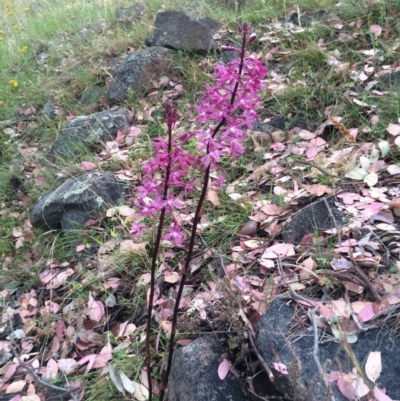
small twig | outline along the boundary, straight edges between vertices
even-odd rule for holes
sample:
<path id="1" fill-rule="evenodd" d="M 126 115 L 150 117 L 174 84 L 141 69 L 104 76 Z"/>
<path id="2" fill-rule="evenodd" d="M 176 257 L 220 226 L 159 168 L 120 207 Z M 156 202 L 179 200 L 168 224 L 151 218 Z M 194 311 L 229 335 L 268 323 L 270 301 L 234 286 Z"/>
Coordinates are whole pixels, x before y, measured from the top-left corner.
<path id="1" fill-rule="evenodd" d="M 336 230 L 336 232 L 338 237 L 338 241 L 339 245 L 342 241 L 341 240 L 341 234 L 340 229 L 339 229 L 334 215 L 326 199 L 327 198 L 323 198 L 323 201 L 328 211 L 329 216 L 330 216 Z"/>
<path id="2" fill-rule="evenodd" d="M 268 375 L 270 381 L 273 382 L 275 379 L 273 374 L 271 370 L 266 362 L 260 353 L 259 353 L 258 349 L 255 344 L 254 338 L 252 333 L 249 329 L 248 334 L 252 348 L 256 355 L 261 365 Z"/>
<path id="3" fill-rule="evenodd" d="M 35 371 L 35 370 L 24 362 L 23 362 L 15 348 L 12 343 L 14 342 L 13 331 L 14 333 L 11 317 L 9 317 L 9 321 L 10 325 L 11 333 L 10 335 L 11 339 L 10 343 L 8 345 L 14 356 L 17 360 L 19 365 L 26 370 L 42 385 L 55 390 L 63 392 L 72 394 L 81 389 L 76 389 L 61 387 L 49 383 L 41 378 Z"/>
<path id="4" fill-rule="evenodd" d="M 381 297 L 373 286 L 369 279 L 366 275 L 358 265 L 354 258 L 352 253 L 350 251 L 349 254 L 351 261 L 352 261 L 354 270 L 357 272 L 360 277 L 360 279 L 364 282 L 366 287 L 368 288 L 372 295 L 375 301 L 380 301 Z"/>
<path id="5" fill-rule="evenodd" d="M 9 126 L 14 125 L 21 121 L 26 121 L 30 119 L 33 115 L 33 113 L 29 113 L 31 114 L 23 115 L 25 116 L 18 117 L 8 120 L 0 121 L 0 129 L 5 128 Z"/>
<path id="6" fill-rule="evenodd" d="M 321 274 L 331 276 L 341 280 L 351 282 L 357 285 L 359 285 L 363 287 L 365 287 L 365 283 L 358 277 L 350 277 L 343 274 L 337 271 L 323 270 L 318 271 L 318 273 L 319 274 Z"/>
<path id="7" fill-rule="evenodd" d="M 290 295 L 295 299 L 297 299 L 302 300 L 302 301 L 307 303 L 312 307 L 316 306 L 315 305 L 314 302 L 296 293 L 290 286 L 291 285 L 287 285 Z M 279 257 L 278 256 L 277 263 L 279 273 L 285 284 L 287 284 L 288 281 L 286 275 L 283 270 L 282 263 Z"/>
<path id="8" fill-rule="evenodd" d="M 312 321 L 314 332 L 314 342 L 313 357 L 321 378 L 323 381 L 327 390 L 330 391 L 330 387 L 324 375 L 323 370 L 319 361 L 318 356 L 318 330 L 315 317 L 315 313 L 318 309 L 314 302 L 298 294 L 292 289 L 288 285 L 289 292 L 293 298 L 302 300 L 302 301 L 307 303 L 313 307 L 311 311 Z M 282 278 L 286 281 L 286 276 L 283 270 L 282 265 L 279 257 L 278 260 L 278 269 L 280 274 Z M 332 393 L 330 396 L 331 401 L 336 401 Z"/>
<path id="9" fill-rule="evenodd" d="M 266 398 L 267 397 L 263 397 L 257 394 L 253 391 L 249 389 L 246 390 L 258 399 L 265 401 L 269 401 L 270 399 L 270 397 Z"/>
<path id="10" fill-rule="evenodd" d="M 268 397 L 263 397 L 257 394 L 253 391 L 249 389 L 246 390 L 257 398 L 264 401 L 270 401 L 274 399 L 279 400 L 284 400 L 284 397 L 282 396 L 272 396 L 268 395 Z"/>
<path id="11" fill-rule="evenodd" d="M 220 255 L 219 254 L 220 258 L 221 265 L 227 278 L 229 279 L 230 278 L 229 273 L 227 270 L 223 260 L 223 258 L 221 254 Z"/>
<path id="12" fill-rule="evenodd" d="M 356 315 L 350 302 L 348 302 L 348 304 L 350 307 L 351 314 L 352 318 L 355 323 L 357 327 L 360 331 L 366 331 L 367 329 L 362 326 L 359 321 Z"/>
<path id="13" fill-rule="evenodd" d="M 239 306 L 239 313 L 243 320 L 246 324 L 249 330 L 252 334 L 254 336 L 255 336 L 255 332 L 252 324 L 247 317 L 242 305 L 240 303 Z"/>
<path id="14" fill-rule="evenodd" d="M 331 174 L 322 168 L 321 168 L 314 163 L 300 160 L 294 160 L 288 169 L 292 169 L 292 167 L 296 164 L 300 164 L 304 165 L 309 166 L 318 170 L 324 174 L 330 177 L 334 178 L 338 178 L 338 177 Z"/>
<path id="15" fill-rule="evenodd" d="M 319 351 L 318 346 L 318 330 L 315 316 L 315 312 L 319 309 L 318 307 L 314 307 L 311 311 L 311 315 L 314 333 L 314 339 L 313 358 L 318 370 L 320 376 L 323 382 L 328 393 L 327 394 L 331 393 L 330 395 L 330 399 L 331 401 L 335 401 L 335 397 L 334 396 L 331 392 L 331 387 L 328 382 L 325 376 L 321 365 L 318 356 Z"/>

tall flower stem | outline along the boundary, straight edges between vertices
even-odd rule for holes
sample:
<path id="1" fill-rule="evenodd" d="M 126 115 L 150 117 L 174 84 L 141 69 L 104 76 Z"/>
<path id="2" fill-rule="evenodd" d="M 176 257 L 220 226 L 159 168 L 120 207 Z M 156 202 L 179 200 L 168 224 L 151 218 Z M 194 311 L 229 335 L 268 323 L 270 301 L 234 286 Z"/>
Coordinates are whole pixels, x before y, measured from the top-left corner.
<path id="1" fill-rule="evenodd" d="M 200 197 L 196 208 L 190 239 L 188 251 L 182 271 L 180 283 L 174 308 L 172 322 L 169 344 L 169 350 L 167 366 L 161 386 L 159 401 L 163 401 L 168 382 L 168 378 L 171 370 L 174 350 L 174 345 L 179 307 L 187 277 L 190 263 L 193 255 L 194 247 L 198 224 L 200 218 L 203 205 L 206 197 L 211 168 L 211 162 L 205 171 Z M 240 77 L 243 71 L 244 61 L 245 47 L 248 42 L 248 33 L 247 29 L 243 29 L 240 59 L 238 75 Z M 215 138 L 219 131 L 226 123 L 226 119 L 224 116 L 214 130 L 211 138 Z M 236 81 L 230 100 L 231 106 L 234 103 L 239 85 L 239 81 Z M 209 155 L 209 146 L 207 146 L 206 155 Z"/>
<path id="2" fill-rule="evenodd" d="M 146 366 L 148 383 L 149 397 L 149 401 L 152 401 L 153 397 L 151 374 L 151 364 L 150 341 L 153 302 L 155 287 L 155 275 L 157 266 L 158 256 L 162 235 L 166 211 L 166 207 L 164 206 L 161 211 L 159 221 L 152 259 L 151 273 L 150 290 L 148 304 L 148 311 L 146 329 L 146 339 L 145 343 L 146 359 Z M 164 115 L 167 123 L 168 135 L 168 158 L 162 199 L 164 202 L 167 198 L 171 171 L 172 151 L 172 131 L 176 116 L 176 112 L 170 103 L 166 103 Z"/>

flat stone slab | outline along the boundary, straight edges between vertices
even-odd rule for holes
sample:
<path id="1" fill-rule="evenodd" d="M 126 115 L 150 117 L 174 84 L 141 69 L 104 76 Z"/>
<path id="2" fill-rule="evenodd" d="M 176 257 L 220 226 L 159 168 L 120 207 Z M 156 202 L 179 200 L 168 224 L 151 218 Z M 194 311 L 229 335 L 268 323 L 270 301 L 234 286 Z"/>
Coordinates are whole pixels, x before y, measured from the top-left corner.
<path id="1" fill-rule="evenodd" d="M 218 375 L 218 367 L 222 360 L 223 349 L 218 342 L 209 336 L 198 338 L 189 345 L 177 349 L 174 354 L 168 389 L 168 400 L 173 401 L 246 401 L 249 400 L 242 391 L 239 383 L 230 372 L 225 379 L 221 380 Z"/>
<path id="2" fill-rule="evenodd" d="M 145 40 L 146 46 L 160 46 L 179 50 L 197 52 L 199 51 L 206 52 L 219 49 L 218 45 L 213 38 L 220 25 L 217 21 L 209 17 L 196 19 L 189 16 L 183 12 L 177 11 L 162 12 L 157 14 L 156 19 L 153 36 Z"/>
<path id="3" fill-rule="evenodd" d="M 144 50 L 135 51 L 120 64 L 114 71 L 112 80 L 109 87 L 108 96 L 111 102 L 115 104 L 122 102 L 126 97 L 129 88 L 135 91 L 145 91 L 153 87 L 154 82 L 158 82 L 159 78 L 164 75 L 168 75 L 174 72 L 173 67 L 172 58 L 173 52 L 163 47 L 152 47 Z"/>
<path id="4" fill-rule="evenodd" d="M 54 142 L 47 156 L 48 159 L 54 162 L 59 158 L 65 161 L 73 161 L 83 151 L 88 150 L 92 147 L 96 147 L 100 143 L 115 139 L 118 131 L 128 127 L 130 125 L 128 108 L 121 108 L 117 110 L 108 110 L 87 116 L 79 116 L 70 121 L 66 129 L 62 130 L 60 137 Z"/>
<path id="5" fill-rule="evenodd" d="M 282 232 L 282 236 L 285 242 L 299 243 L 305 235 L 310 234 L 318 233 L 318 231 L 332 229 L 336 227 L 340 228 L 343 223 L 345 216 L 338 208 L 335 203 L 335 198 L 332 196 L 326 198 L 329 210 L 323 199 L 319 199 L 296 213 L 285 225 Z M 331 212 L 335 220 L 334 222 L 330 213 Z"/>
<path id="6" fill-rule="evenodd" d="M 118 182 L 116 178 L 112 172 L 107 172 L 103 174 L 97 175 L 93 173 L 86 173 L 68 180 L 55 190 L 39 198 L 32 208 L 30 215 L 30 219 L 32 226 L 39 228 L 41 227 L 49 229 L 75 229 L 83 224 L 90 218 L 95 218 L 105 210 L 120 203 L 125 197 L 129 196 L 129 192 L 128 188 Z"/>
<path id="7" fill-rule="evenodd" d="M 284 300 L 275 300 L 265 314 L 258 323 L 256 335 L 256 344 L 259 351 L 273 372 L 275 377 L 273 384 L 276 390 L 289 399 L 293 399 L 294 395 L 305 401 L 325 401 L 327 393 L 325 386 L 319 376 L 317 367 L 313 358 L 314 340 L 314 332 L 303 329 L 292 329 L 299 320 L 297 311 Z M 357 342 L 349 345 L 363 369 L 368 354 L 373 351 L 381 351 L 383 369 L 378 381 L 379 385 L 386 388 L 386 394 L 393 399 L 400 399 L 400 387 L 397 383 L 400 372 L 400 337 L 383 328 L 370 330 L 360 333 Z M 318 346 L 318 360 L 326 373 L 336 371 L 347 373 L 352 371 L 353 365 L 342 344 L 332 341 Z M 337 382 L 332 382 L 331 390 L 337 401 L 343 401 L 348 400 L 338 391 Z M 287 367 L 289 375 L 282 374 L 275 370 L 273 363 L 283 363 Z M 308 325 L 301 324 L 302 327 L 311 326 L 311 321 Z"/>

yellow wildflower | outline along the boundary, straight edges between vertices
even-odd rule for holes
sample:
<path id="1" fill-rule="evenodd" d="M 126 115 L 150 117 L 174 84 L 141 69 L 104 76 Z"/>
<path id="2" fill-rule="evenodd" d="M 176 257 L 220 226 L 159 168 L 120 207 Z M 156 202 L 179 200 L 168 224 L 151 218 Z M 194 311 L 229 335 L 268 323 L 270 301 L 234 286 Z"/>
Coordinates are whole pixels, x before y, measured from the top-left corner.
<path id="1" fill-rule="evenodd" d="M 3 39 L 4 38 L 0 37 L 0 41 L 3 41 Z"/>
<path id="2" fill-rule="evenodd" d="M 12 7 L 12 4 L 10 3 L 6 3 L 5 2 L 4 7 L 7 11 Z"/>
<path id="3" fill-rule="evenodd" d="M 11 12 L 8 12 L 7 16 L 9 17 L 14 15 L 14 12 L 10 11 Z"/>
<path id="4" fill-rule="evenodd" d="M 4 31 L 2 30 L 0 30 L 0 35 L 4 35 Z"/>
<path id="5" fill-rule="evenodd" d="M 28 50 L 28 46 L 24 46 L 18 50 L 21 52 L 24 53 Z"/>
<path id="6" fill-rule="evenodd" d="M 19 25 L 13 25 L 13 28 L 17 30 L 19 29 Z"/>
<path id="7" fill-rule="evenodd" d="M 27 14 L 30 10 L 30 8 L 29 7 L 25 7 L 24 10 Z"/>
<path id="8" fill-rule="evenodd" d="M 2 106 L 4 104 L 3 101 L 0 100 L 0 106 Z"/>
<path id="9" fill-rule="evenodd" d="M 14 88 L 18 87 L 18 82 L 16 80 L 12 79 L 10 81 L 9 79 L 9 83 L 12 87 L 16 87 Z"/>

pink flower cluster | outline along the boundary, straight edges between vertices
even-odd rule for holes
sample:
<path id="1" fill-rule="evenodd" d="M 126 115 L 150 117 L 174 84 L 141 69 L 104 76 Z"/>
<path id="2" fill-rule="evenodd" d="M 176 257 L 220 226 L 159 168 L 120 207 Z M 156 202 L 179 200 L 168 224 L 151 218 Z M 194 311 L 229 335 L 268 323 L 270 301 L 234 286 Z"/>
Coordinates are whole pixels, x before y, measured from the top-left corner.
<path id="1" fill-rule="evenodd" d="M 245 128 L 251 129 L 258 116 L 255 110 L 260 107 L 258 91 L 264 86 L 261 80 L 266 75 L 266 69 L 259 60 L 251 58 L 246 58 L 243 63 L 242 71 L 240 73 L 240 60 L 233 60 L 227 65 L 216 65 L 216 71 L 213 75 L 216 80 L 215 86 L 205 85 L 206 91 L 201 103 L 197 108 L 198 114 L 197 121 L 208 125 L 207 129 L 199 130 L 196 134 L 200 145 L 199 150 L 205 154 L 202 159 L 205 169 L 211 164 L 217 166 L 223 156 L 228 156 L 234 159 L 244 153 L 243 143 L 247 138 Z M 214 185 L 221 186 L 224 180 L 223 170 L 220 178 Z M 219 127 L 220 121 L 224 121 L 223 125 Z M 232 102 L 234 92 L 236 96 Z M 236 83 L 239 84 L 235 90 Z"/>
<path id="2" fill-rule="evenodd" d="M 186 236 L 174 215 L 174 210 L 182 208 L 182 200 L 187 194 L 195 191 L 192 184 L 193 170 L 196 169 L 204 172 L 212 166 L 220 170 L 221 174 L 215 185 L 221 186 L 225 178 L 223 170 L 218 166 L 222 158 L 227 156 L 235 158 L 243 154 L 245 150 L 243 144 L 246 138 L 245 128 L 252 129 L 254 123 L 258 117 L 255 110 L 260 107 L 258 91 L 263 87 L 262 80 L 266 73 L 266 69 L 261 62 L 253 58 L 244 58 L 244 47 L 255 38 L 254 34 L 249 24 L 244 24 L 241 30 L 242 41 L 241 58 L 233 61 L 226 65 L 217 64 L 213 76 L 216 80 L 214 86 L 205 84 L 205 92 L 197 109 L 198 114 L 197 121 L 207 127 L 192 133 L 185 133 L 172 138 L 172 130 L 176 122 L 176 111 L 170 103 L 166 105 L 164 116 L 168 129 L 168 138 L 159 137 L 153 141 L 154 157 L 142 165 L 143 175 L 142 186 L 137 188 L 139 196 L 137 202 L 141 216 L 155 218 L 158 213 L 162 212 L 171 218 L 171 225 L 162 238 L 181 245 Z M 198 148 L 199 154 L 192 154 L 185 148 L 188 141 L 191 137 L 196 137 L 199 144 Z M 135 223 L 130 232 L 138 237 L 146 226 L 140 223 Z"/>

